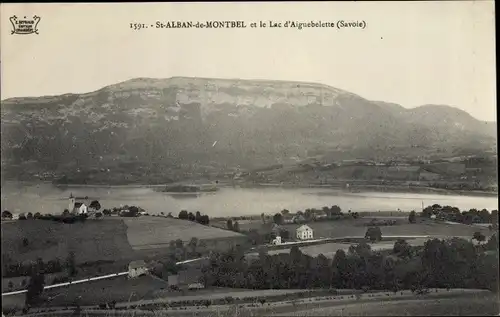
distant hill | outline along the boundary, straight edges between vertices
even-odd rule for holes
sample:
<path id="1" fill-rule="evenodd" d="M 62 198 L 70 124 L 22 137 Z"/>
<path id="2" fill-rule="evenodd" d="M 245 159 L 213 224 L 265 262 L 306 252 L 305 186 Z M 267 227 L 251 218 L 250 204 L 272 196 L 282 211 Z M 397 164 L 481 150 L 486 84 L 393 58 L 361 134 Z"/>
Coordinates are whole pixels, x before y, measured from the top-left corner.
<path id="1" fill-rule="evenodd" d="M 3 178 L 28 178 L 34 174 L 58 177 L 66 175 L 64 182 L 90 182 L 107 180 L 121 182 L 165 182 L 186 177 L 297 161 L 318 155 L 347 158 L 372 158 L 452 153 L 457 150 L 479 151 L 496 147 L 496 123 L 486 123 L 473 118 L 465 112 L 446 106 L 424 106 L 408 110 L 398 105 L 367 100 L 355 94 L 322 84 L 298 82 L 174 77 L 166 79 L 137 78 L 84 94 L 7 99 L 1 102 L 2 162 Z"/>

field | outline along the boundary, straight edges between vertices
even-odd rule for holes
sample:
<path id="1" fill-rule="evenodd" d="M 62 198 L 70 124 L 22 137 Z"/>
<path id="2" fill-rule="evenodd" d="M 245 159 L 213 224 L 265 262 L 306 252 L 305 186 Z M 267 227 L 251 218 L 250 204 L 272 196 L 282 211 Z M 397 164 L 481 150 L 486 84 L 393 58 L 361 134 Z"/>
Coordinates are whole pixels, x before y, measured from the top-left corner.
<path id="1" fill-rule="evenodd" d="M 190 291 L 169 291 L 167 282 L 152 276 L 142 276 L 138 278 L 129 279 L 125 276 L 122 276 L 112 279 L 94 281 L 87 283 L 77 284 L 61 288 L 44 290 L 43 296 L 52 299 L 46 303 L 44 307 L 60 307 L 73 306 L 77 303 L 82 306 L 95 306 L 102 303 L 114 301 L 118 302 L 117 307 L 125 307 L 129 305 L 146 304 L 151 300 L 155 300 L 159 299 L 163 302 L 197 300 L 209 299 L 213 300 L 223 298 L 229 296 L 241 298 L 260 296 L 276 296 L 291 293 L 303 292 L 308 290 L 256 290 L 221 288 L 211 288 L 202 290 Z M 22 308 L 24 304 L 25 294 L 6 296 L 2 298 L 4 308 Z"/>
<path id="2" fill-rule="evenodd" d="M 498 298 L 493 295 L 484 296 L 472 295 L 466 297 L 460 296 L 453 298 L 428 298 L 405 300 L 389 301 L 361 302 L 335 306 L 310 309 L 302 311 L 288 312 L 285 314 L 277 314 L 273 316 L 444 316 L 491 316 L 498 315 L 499 309 Z"/>
<path id="3" fill-rule="evenodd" d="M 323 254 L 326 257 L 332 259 L 334 256 L 337 250 L 343 249 L 343 250 L 347 251 L 350 245 L 354 243 L 326 243 L 324 244 L 320 244 L 302 247 L 299 247 L 302 253 L 306 254 L 313 257 L 317 257 L 319 254 Z M 372 250 L 383 250 L 392 249 L 394 245 L 394 241 L 381 242 L 373 243 L 369 243 Z M 415 239 L 405 239 L 410 245 L 415 246 L 422 246 L 429 239 L 423 238 L 417 238 Z M 271 255 L 290 252 L 290 248 L 287 249 L 269 250 L 267 254 Z M 250 253 L 249 256 L 258 256 L 258 253 Z"/>
<path id="4" fill-rule="evenodd" d="M 193 222 L 171 218 L 145 216 L 137 218 L 123 218 L 127 228 L 127 237 L 130 244 L 134 250 L 141 250 L 168 247 L 170 241 L 178 239 L 188 242 L 194 237 L 205 240 L 232 238 L 242 237 L 242 234 L 209 226 L 204 226 Z"/>
<path id="5" fill-rule="evenodd" d="M 487 227 L 451 223 L 447 223 L 421 219 L 413 224 L 409 224 L 407 216 L 365 216 L 358 219 L 351 219 L 315 222 L 311 222 L 307 224 L 314 230 L 314 239 L 325 238 L 334 238 L 354 236 L 364 236 L 366 232 L 368 223 L 374 218 L 378 221 L 387 220 L 394 220 L 397 224 L 390 226 L 380 226 L 383 236 L 395 236 L 426 235 L 438 237 L 472 237 L 475 231 L 480 231 L 487 236 L 492 235 Z M 246 230 L 255 229 L 265 231 L 271 228 L 270 224 L 263 225 L 261 219 L 257 220 L 246 220 L 238 221 L 241 230 Z M 285 224 L 282 226 L 288 230 L 293 238 L 296 230 L 301 224 Z M 225 228 L 226 224 L 219 221 L 216 225 Z M 397 211 L 392 214 L 399 214 Z"/>
<path id="6" fill-rule="evenodd" d="M 127 302 L 130 300 L 139 300 L 143 298 L 149 298 L 162 295 L 162 293 L 166 293 L 167 283 L 159 279 L 156 279 L 149 276 L 144 276 L 134 279 L 129 279 L 125 276 L 121 276 L 116 278 L 104 280 L 99 280 L 86 283 L 77 284 L 65 287 L 44 290 L 43 295 L 48 298 L 53 297 L 51 301 L 47 302 L 47 306 L 60 306 L 75 305 L 77 298 L 80 305 L 97 305 L 103 302 L 115 300 Z M 3 307 L 22 307 L 24 303 L 25 293 L 20 295 L 6 296 L 2 297 Z"/>
<path id="7" fill-rule="evenodd" d="M 77 263 L 100 260 L 118 260 L 133 257 L 133 251 L 127 239 L 127 228 L 123 222 L 110 219 L 89 220 L 83 223 L 66 224 L 43 220 L 28 220 L 2 224 L 2 256 L 8 255 L 14 262 L 33 261 L 40 257 L 45 261 L 52 260 L 58 258 L 63 262 L 71 251 L 75 251 L 75 259 Z M 23 239 L 27 238 L 27 246 L 23 245 Z"/>
<path id="8" fill-rule="evenodd" d="M 203 240 L 209 250 L 217 250 L 224 249 L 246 240 L 246 237 L 238 233 L 202 225 L 188 221 L 168 218 L 146 216 L 134 218 L 124 218 L 112 216 L 103 218 L 98 220 L 90 219 L 83 223 L 66 224 L 43 220 L 34 220 L 16 221 L 2 224 L 2 259 L 7 259 L 14 263 L 29 261 L 34 261 L 38 258 L 42 258 L 46 262 L 58 258 L 62 264 L 73 250 L 77 266 L 86 262 L 94 264 L 80 268 L 77 277 L 85 277 L 125 271 L 130 260 L 153 258 L 157 256 L 162 257 L 171 240 L 181 239 L 186 243 L 193 237 Z M 2 282 L 3 289 L 7 285 L 8 280 Z M 97 265 L 96 261 L 104 261 L 108 262 Z"/>
<path id="9" fill-rule="evenodd" d="M 389 226 L 380 226 L 383 236 L 399 236 L 422 235 L 428 235 L 438 237 L 448 237 L 461 236 L 472 237 L 475 231 L 480 231 L 487 236 L 491 235 L 488 229 L 479 227 L 459 224 L 450 224 L 428 221 L 412 224 L 406 221 L 398 221 L 397 225 Z M 307 224 L 314 230 L 314 238 L 332 238 L 348 236 L 364 236 L 368 227 L 362 225 L 373 218 L 365 218 L 357 220 L 346 220 L 322 222 L 315 222 Z M 301 225 L 292 224 L 283 225 L 292 233 Z"/>

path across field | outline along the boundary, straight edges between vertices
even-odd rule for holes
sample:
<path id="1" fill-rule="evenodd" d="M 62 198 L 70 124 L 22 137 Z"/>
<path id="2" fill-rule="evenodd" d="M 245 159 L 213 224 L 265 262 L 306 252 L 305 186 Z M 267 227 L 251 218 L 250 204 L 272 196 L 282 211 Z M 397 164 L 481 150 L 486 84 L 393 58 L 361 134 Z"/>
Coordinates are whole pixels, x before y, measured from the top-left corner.
<path id="1" fill-rule="evenodd" d="M 94 281 L 98 280 L 114 278 L 128 274 L 128 270 L 124 272 L 114 273 L 112 274 L 83 279 L 73 281 L 69 282 L 60 283 L 47 286 L 44 287 L 44 289 L 49 289 L 67 286 L 77 284 Z M 177 262 L 176 261 L 176 265 L 184 264 L 206 259 L 206 257 L 200 257 L 202 258 L 191 259 L 183 261 Z M 26 288 L 25 290 L 14 291 L 12 292 L 2 293 L 2 296 L 6 296 L 22 294 L 27 292 Z"/>

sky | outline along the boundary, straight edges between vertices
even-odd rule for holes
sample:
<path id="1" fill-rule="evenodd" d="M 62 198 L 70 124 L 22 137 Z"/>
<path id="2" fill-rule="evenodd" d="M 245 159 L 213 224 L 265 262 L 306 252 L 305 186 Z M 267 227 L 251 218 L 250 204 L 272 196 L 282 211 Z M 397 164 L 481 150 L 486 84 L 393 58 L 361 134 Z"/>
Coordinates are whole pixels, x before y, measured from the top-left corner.
<path id="1" fill-rule="evenodd" d="M 137 77 L 166 78 L 176 76 L 284 80 L 316 82 L 347 90 L 368 99 L 397 103 L 408 108 L 426 104 L 444 104 L 457 107 L 482 120 L 496 121 L 496 99 L 494 1 L 414 2 L 333 2 L 161 3 L 29 4 L 1 4 L 0 46 L 1 50 L 1 99 L 19 97 L 91 92 L 106 86 Z M 150 26 L 159 21 L 173 21 L 243 20 L 248 27 L 244 29 L 157 29 Z M 366 28 L 250 28 L 252 22 L 283 22 L 288 20 L 303 22 L 314 21 L 365 21 Z M 9 16 L 36 16 L 42 17 L 38 26 L 39 34 L 12 35 Z M 129 23 L 145 23 L 149 29 L 132 30 Z"/>

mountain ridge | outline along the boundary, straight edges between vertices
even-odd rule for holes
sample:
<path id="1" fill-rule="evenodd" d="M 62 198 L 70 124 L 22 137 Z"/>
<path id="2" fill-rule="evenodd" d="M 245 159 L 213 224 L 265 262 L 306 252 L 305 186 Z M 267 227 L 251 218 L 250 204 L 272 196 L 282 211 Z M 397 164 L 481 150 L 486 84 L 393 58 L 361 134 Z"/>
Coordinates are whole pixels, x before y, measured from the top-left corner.
<path id="1" fill-rule="evenodd" d="M 72 174 L 76 170 L 104 169 L 131 175 L 131 182 L 138 177 L 154 178 L 160 174 L 177 178 L 195 171 L 205 173 L 266 165 L 333 152 L 376 158 L 406 156 L 421 156 L 452 153 L 458 149 L 483 150 L 496 146 L 496 137 L 491 134 L 492 127 L 483 130 L 481 122 L 468 114 L 457 116 L 455 111 L 445 111 L 438 116 L 426 114 L 426 111 L 405 108 L 399 105 L 368 100 L 356 94 L 327 85 L 301 82 L 183 77 L 178 76 L 164 79 L 148 78 L 136 78 L 104 87 L 89 93 L 36 97 L 10 98 L 2 101 L 2 169 L 27 169 L 31 174 L 41 170 L 60 175 Z M 32 168 L 25 167 L 31 160 Z"/>
<path id="2" fill-rule="evenodd" d="M 318 82 L 304 81 L 271 80 L 269 79 L 252 79 L 230 78 L 191 77 L 189 76 L 173 76 L 164 78 L 146 77 L 135 77 L 113 84 L 106 85 L 100 88 L 88 92 L 56 94 L 36 96 L 12 97 L 1 100 L 1 103 L 10 103 L 16 101 L 28 101 L 42 99 L 63 97 L 92 95 L 100 91 L 128 83 L 140 81 L 157 81 L 180 80 L 194 80 L 205 81 L 207 80 L 219 82 L 231 82 L 235 83 L 240 82 L 255 82 L 265 84 L 270 84 L 274 83 L 279 84 L 299 84 L 306 85 L 321 86 L 326 89 L 332 89 L 339 91 L 365 99 L 377 104 L 393 105 L 405 110 L 410 110 L 429 107 L 440 107 L 447 108 L 450 110 L 464 113 L 476 120 L 489 123 L 496 123 L 496 121 L 478 119 L 466 111 L 455 106 L 443 104 L 425 104 L 413 107 L 406 107 L 397 103 L 378 100 L 371 100 L 349 91 L 326 84 Z"/>

